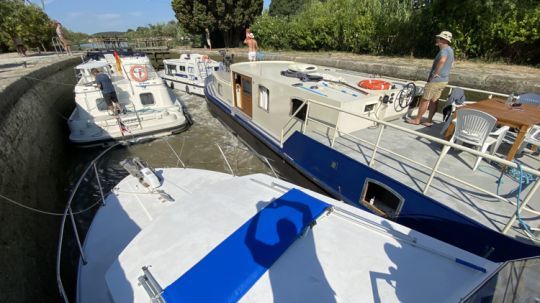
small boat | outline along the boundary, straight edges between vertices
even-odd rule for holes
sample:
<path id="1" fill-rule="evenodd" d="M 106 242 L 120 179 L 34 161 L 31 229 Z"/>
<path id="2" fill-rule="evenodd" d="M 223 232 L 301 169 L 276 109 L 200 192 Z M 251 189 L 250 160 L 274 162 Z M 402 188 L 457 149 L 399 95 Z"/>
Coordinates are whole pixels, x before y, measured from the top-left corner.
<path id="1" fill-rule="evenodd" d="M 422 127 L 403 123 L 403 127 L 393 123 L 411 111 L 408 106 L 418 95 L 424 83 L 390 78 L 382 78 L 338 69 L 286 61 L 266 61 L 232 64 L 230 72 L 217 71 L 208 79 L 205 94 L 210 111 L 260 154 L 273 160 L 280 172 L 295 182 L 391 220 L 470 252 L 497 262 L 513 259 L 540 255 L 540 246 L 525 240 L 520 228 L 524 222 L 515 214 L 517 207 L 509 197 L 488 190 L 498 191 L 497 176 L 474 173 L 465 162 L 452 155 L 442 161 L 450 147 L 476 154 L 481 153 L 409 128 Z M 526 201 L 540 201 L 536 190 L 539 186 L 538 181 L 525 190 L 521 197 Z M 501 192 L 511 191 L 520 184 L 513 181 L 501 186 Z M 504 225 L 518 236 L 520 240 L 501 234 Z M 540 176 L 540 171 L 524 166 L 524 171 L 534 176 Z M 510 229 L 516 216 L 520 221 L 516 229 Z M 490 155 L 483 155 L 495 161 L 504 161 Z M 533 209 L 532 221 L 539 214 Z M 441 144 L 445 146 L 445 152 L 439 152 Z"/>
<path id="2" fill-rule="evenodd" d="M 137 142 L 181 132 L 188 128 L 190 124 L 189 117 L 182 104 L 173 93 L 158 76 L 147 57 L 142 54 L 131 54 L 115 58 L 112 53 L 92 53 L 93 58 L 75 67 L 78 80 L 74 90 L 76 106 L 68 120 L 70 131 L 70 141 L 78 145 L 85 146 L 107 145 L 115 141 L 124 141 Z M 91 72 L 92 68 L 107 74 L 112 81 L 120 104 L 123 110 L 120 114 L 110 113 L 101 91 L 95 84 L 95 79 Z"/>
<path id="3" fill-rule="evenodd" d="M 181 54 L 178 59 L 167 59 L 163 60 L 164 69 L 160 74 L 170 88 L 182 90 L 189 94 L 204 95 L 204 89 L 205 79 L 211 74 L 219 69 L 220 63 L 211 59 L 207 55 L 195 54 Z"/>
<path id="4" fill-rule="evenodd" d="M 120 162 L 129 173 L 106 197 L 92 221 L 84 242 L 83 254 L 78 267 L 76 299 L 77 303 L 94 302 L 320 302 L 480 302 L 487 298 L 500 298 L 501 289 L 515 296 L 516 301 L 533 296 L 538 289 L 531 280 L 540 263 L 538 258 L 505 262 L 494 262 L 334 199 L 264 174 L 234 176 L 218 172 L 191 168 L 175 168 L 151 169 L 135 158 Z M 508 285 L 503 282 L 515 275 L 518 281 Z M 59 277 L 59 287 L 67 303 L 65 293 Z"/>

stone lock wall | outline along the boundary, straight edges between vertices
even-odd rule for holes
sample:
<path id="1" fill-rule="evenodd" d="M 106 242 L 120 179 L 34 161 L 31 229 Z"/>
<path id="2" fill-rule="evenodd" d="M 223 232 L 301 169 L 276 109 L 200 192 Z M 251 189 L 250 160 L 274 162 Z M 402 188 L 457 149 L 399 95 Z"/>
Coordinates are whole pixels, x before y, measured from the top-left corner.
<path id="1" fill-rule="evenodd" d="M 31 207 L 58 213 L 62 212 L 66 201 L 66 189 L 67 124 L 66 120 L 74 106 L 73 97 L 73 88 L 75 81 L 73 66 L 80 62 L 80 58 L 70 58 L 38 69 L 11 83 L 0 93 L 0 194 Z M 18 207 L 5 201 L 0 201 L 0 262 L 2 269 L 0 273 L 0 302 L 57 302 L 59 299 L 55 276 L 56 248 L 61 217 L 41 214 Z"/>

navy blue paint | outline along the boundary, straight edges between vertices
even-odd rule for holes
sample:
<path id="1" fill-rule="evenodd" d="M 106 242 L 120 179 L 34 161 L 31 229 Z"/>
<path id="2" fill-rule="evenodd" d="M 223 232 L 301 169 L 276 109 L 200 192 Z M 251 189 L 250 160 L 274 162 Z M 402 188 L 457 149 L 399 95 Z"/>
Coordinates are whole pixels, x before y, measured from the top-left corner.
<path id="1" fill-rule="evenodd" d="M 484 273 L 486 273 L 486 269 L 484 268 L 469 262 L 461 259 L 456 257 L 455 262 L 466 266 Z"/>
<path id="2" fill-rule="evenodd" d="M 540 247 L 520 242 L 488 228 L 477 222 L 430 198 L 387 176 L 296 131 L 284 144 L 283 151 L 305 170 L 330 187 L 340 190 L 343 200 L 358 207 L 365 209 L 359 202 L 365 179 L 370 178 L 387 185 L 403 197 L 405 201 L 396 222 L 423 233 L 483 257 L 488 252 L 493 250 L 487 258 L 497 262 L 540 255 Z"/>
<path id="3" fill-rule="evenodd" d="M 268 205 L 245 223 L 178 279 L 166 288 L 163 293 L 163 297 L 167 303 L 176 302 L 237 302 L 302 234 L 330 205 L 310 196 L 303 192 L 296 189 L 292 189 Z"/>
<path id="4" fill-rule="evenodd" d="M 187 80 L 188 76 L 188 75 L 176 73 L 175 76 L 183 78 L 186 78 Z"/>
<path id="5" fill-rule="evenodd" d="M 333 149 L 310 138 L 298 132 L 294 133 L 284 144 L 283 149 L 248 121 L 237 115 L 235 120 L 291 165 L 312 181 L 334 197 L 365 210 L 372 211 L 363 206 L 359 202 L 365 179 L 370 178 L 381 182 L 389 186 L 406 199 L 399 216 L 395 221 L 414 230 L 418 231 L 485 258 L 497 262 L 540 255 L 540 247 L 518 241 L 488 228 L 481 224 L 379 172 L 344 155 Z M 231 108 L 212 95 L 208 88 L 208 84 L 205 88 L 206 99 L 216 105 L 227 114 L 231 114 Z M 331 168 L 334 160 L 336 169 Z"/>

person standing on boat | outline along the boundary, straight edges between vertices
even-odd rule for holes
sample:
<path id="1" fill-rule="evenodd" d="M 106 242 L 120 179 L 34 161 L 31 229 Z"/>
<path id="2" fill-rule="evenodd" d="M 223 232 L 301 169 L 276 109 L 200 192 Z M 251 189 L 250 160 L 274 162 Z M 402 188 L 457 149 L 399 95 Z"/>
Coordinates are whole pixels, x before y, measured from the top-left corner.
<path id="1" fill-rule="evenodd" d="M 416 125 L 421 124 L 428 127 L 433 124 L 432 120 L 437 108 L 437 103 L 444 89 L 448 83 L 450 71 L 454 63 L 454 53 L 450 45 L 452 38 L 452 33 L 448 31 L 442 31 L 440 34 L 436 35 L 435 41 L 436 41 L 435 45 L 439 47 L 439 51 L 435 58 L 423 93 L 418 110 L 418 113 L 415 119 L 410 119 L 405 122 Z M 424 122 L 421 121 L 422 117 L 429 107 L 429 112 L 428 119 Z"/>
<path id="2" fill-rule="evenodd" d="M 100 73 L 98 69 L 94 68 L 91 71 L 92 75 L 94 75 L 96 82 L 97 86 L 99 87 L 102 92 L 104 100 L 107 104 L 109 110 L 114 114 L 118 114 L 122 111 L 119 105 L 118 100 L 114 87 L 110 78 L 106 73 Z"/>
<path id="3" fill-rule="evenodd" d="M 206 43 L 205 48 L 206 46 L 211 50 L 212 48 L 210 36 L 210 33 L 208 28 L 205 28 L 205 33 Z"/>
<path id="4" fill-rule="evenodd" d="M 254 38 L 254 34 L 249 32 L 248 37 L 245 42 L 248 46 L 248 57 L 249 61 L 256 61 L 257 52 L 258 48 L 257 42 Z"/>

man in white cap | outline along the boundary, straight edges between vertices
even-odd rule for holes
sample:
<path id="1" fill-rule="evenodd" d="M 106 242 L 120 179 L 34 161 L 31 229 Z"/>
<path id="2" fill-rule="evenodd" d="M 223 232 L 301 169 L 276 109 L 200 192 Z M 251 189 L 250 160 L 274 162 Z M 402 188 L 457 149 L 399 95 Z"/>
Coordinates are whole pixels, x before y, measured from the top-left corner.
<path id="1" fill-rule="evenodd" d="M 248 46 L 248 57 L 249 61 L 255 61 L 258 48 L 258 46 L 257 42 L 254 38 L 254 34 L 250 32 L 250 33 L 247 34 L 247 38 L 245 41 L 245 42 Z"/>
<path id="2" fill-rule="evenodd" d="M 435 41 L 435 45 L 439 47 L 439 51 L 435 58 L 423 93 L 418 110 L 418 113 L 415 119 L 410 119 L 405 122 L 416 125 L 421 124 L 428 127 L 433 124 L 432 120 L 437 108 L 437 102 L 441 95 L 449 80 L 449 74 L 454 62 L 454 53 L 450 45 L 452 38 L 452 34 L 448 31 L 442 31 L 440 34 L 436 35 Z M 429 106 L 429 112 L 428 119 L 424 122 L 421 121 L 422 117 L 428 108 Z"/>

